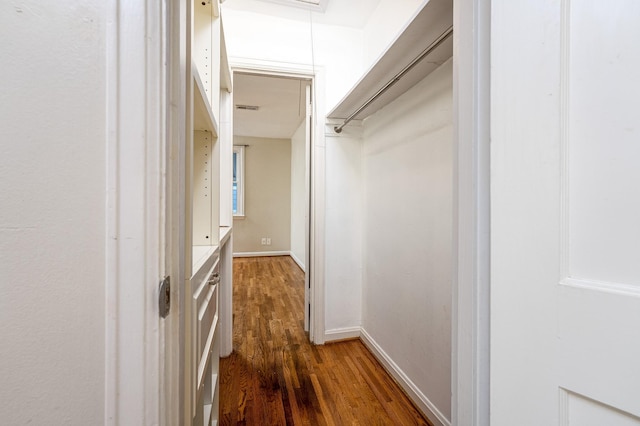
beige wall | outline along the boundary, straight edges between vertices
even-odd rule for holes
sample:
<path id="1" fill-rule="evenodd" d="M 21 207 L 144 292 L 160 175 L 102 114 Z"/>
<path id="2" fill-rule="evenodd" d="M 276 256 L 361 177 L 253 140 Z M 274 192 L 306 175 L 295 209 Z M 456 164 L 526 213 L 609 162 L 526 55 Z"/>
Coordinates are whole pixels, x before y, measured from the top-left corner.
<path id="1" fill-rule="evenodd" d="M 241 219 L 234 219 L 233 243 L 235 253 L 245 253 L 290 251 L 291 221 L 291 139 L 272 139 L 234 136 L 234 145 L 249 145 L 245 150 L 245 217 Z M 263 237 L 271 238 L 271 245 L 260 245 Z"/>

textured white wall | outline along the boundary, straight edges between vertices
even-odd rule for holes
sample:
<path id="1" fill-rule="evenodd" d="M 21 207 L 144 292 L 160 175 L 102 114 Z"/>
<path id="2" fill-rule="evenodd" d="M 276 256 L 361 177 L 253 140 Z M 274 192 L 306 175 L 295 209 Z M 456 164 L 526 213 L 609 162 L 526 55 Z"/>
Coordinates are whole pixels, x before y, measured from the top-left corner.
<path id="1" fill-rule="evenodd" d="M 452 64 L 450 60 L 391 104 L 365 121 L 363 148 L 364 203 L 363 212 L 363 328 L 410 379 L 433 405 L 448 419 L 451 414 L 451 312 L 452 244 Z"/>
<path id="2" fill-rule="evenodd" d="M 245 219 L 234 219 L 233 241 L 235 253 L 281 251 L 290 252 L 291 210 L 291 143 L 289 139 L 273 139 L 235 136 L 234 144 L 248 144 L 245 150 L 244 176 L 245 200 Z M 272 245 L 260 245 L 263 237 L 271 238 Z"/>
<path id="3" fill-rule="evenodd" d="M 0 90 L 0 237 L 0 361 L 0 423 L 9 425 L 30 424 L 87 425 L 104 423 L 105 332 L 105 183 L 106 157 L 105 2 L 96 0 L 51 2 L 17 0 L 0 4 L 1 43 Z"/>
<path id="4" fill-rule="evenodd" d="M 305 232 L 306 212 L 307 189 L 305 185 L 306 159 L 306 154 L 305 121 L 303 121 L 298 128 L 292 137 L 291 142 L 291 241 L 290 246 L 292 254 L 296 259 L 298 263 L 304 265 L 306 252 L 306 237 Z"/>

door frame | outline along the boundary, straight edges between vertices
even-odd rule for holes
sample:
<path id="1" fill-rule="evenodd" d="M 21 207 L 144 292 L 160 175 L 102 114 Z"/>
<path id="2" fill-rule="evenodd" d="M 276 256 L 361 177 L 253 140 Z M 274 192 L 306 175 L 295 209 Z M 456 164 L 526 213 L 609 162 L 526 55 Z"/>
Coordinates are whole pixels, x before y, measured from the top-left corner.
<path id="1" fill-rule="evenodd" d="M 172 15 L 173 1 L 136 0 L 129 1 L 116 0 L 106 2 L 105 9 L 108 24 L 104 31 L 107 42 L 105 78 L 107 83 L 106 96 L 107 162 L 105 166 L 106 180 L 105 188 L 107 229 L 105 284 L 105 372 L 104 425 L 135 424 L 171 424 L 166 415 L 173 410 L 165 404 L 175 380 L 167 384 L 165 350 L 165 322 L 160 319 L 158 303 L 159 283 L 167 272 L 165 258 L 167 199 L 166 185 L 167 113 L 167 82 L 168 68 L 165 63 L 169 42 L 168 22 L 179 23 L 179 17 Z"/>
<path id="2" fill-rule="evenodd" d="M 310 265 L 305 265 L 305 273 L 309 276 L 310 290 L 310 318 L 309 337 L 311 342 L 317 344 L 325 344 L 324 300 L 325 284 L 324 286 L 325 244 L 324 238 L 325 232 L 325 150 L 324 127 L 317 112 L 324 110 L 324 71 L 323 67 L 294 63 L 275 62 L 249 58 L 230 57 L 229 62 L 233 73 L 237 72 L 278 77 L 287 77 L 311 81 L 312 115 L 311 146 L 309 150 L 310 160 L 310 186 L 309 191 L 310 202 L 309 213 L 309 240 L 306 247 L 309 252 Z M 228 108 L 233 108 L 233 103 L 229 103 Z"/>
<path id="3" fill-rule="evenodd" d="M 452 425 L 489 426 L 490 389 L 489 384 L 490 302 L 490 66 L 491 2 L 480 0 L 456 0 L 454 4 L 454 69 L 453 73 L 454 91 L 454 219 L 453 252 L 454 264 L 452 288 Z"/>

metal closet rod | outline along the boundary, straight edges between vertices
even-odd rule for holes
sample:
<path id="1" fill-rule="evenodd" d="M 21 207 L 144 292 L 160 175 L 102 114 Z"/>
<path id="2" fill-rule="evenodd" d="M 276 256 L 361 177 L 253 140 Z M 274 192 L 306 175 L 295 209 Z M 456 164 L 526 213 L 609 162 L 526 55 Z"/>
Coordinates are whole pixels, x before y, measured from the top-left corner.
<path id="1" fill-rule="evenodd" d="M 410 63 L 397 74 L 353 113 L 345 119 L 341 125 L 334 127 L 334 131 L 339 134 L 346 125 L 351 121 L 363 110 L 376 99 L 396 83 L 409 71 L 423 59 L 444 42 L 453 32 L 453 26 L 451 26 L 446 30 L 432 43 L 424 50 Z"/>

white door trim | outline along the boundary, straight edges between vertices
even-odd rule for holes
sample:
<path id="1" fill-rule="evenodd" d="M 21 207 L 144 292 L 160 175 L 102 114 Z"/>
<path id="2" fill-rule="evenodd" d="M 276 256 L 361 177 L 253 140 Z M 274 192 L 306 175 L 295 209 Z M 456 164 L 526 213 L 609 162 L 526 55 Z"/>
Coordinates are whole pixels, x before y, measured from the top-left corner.
<path id="1" fill-rule="evenodd" d="M 320 117 L 319 111 L 324 111 L 324 95 L 325 91 L 324 68 L 319 66 L 314 67 L 306 64 L 275 62 L 249 58 L 230 57 L 229 61 L 234 72 L 245 72 L 308 79 L 312 81 L 313 117 L 313 136 L 311 154 L 311 206 L 310 219 L 311 223 L 310 234 L 310 263 L 305 270 L 310 273 L 311 285 L 311 324 L 310 335 L 311 341 L 317 344 L 324 344 L 325 340 L 324 290 L 325 242 L 324 237 L 325 231 L 325 148 L 323 116 Z"/>
<path id="2" fill-rule="evenodd" d="M 164 232 L 165 208 L 163 171 L 165 158 L 165 87 L 166 69 L 164 65 L 165 16 L 164 3 L 151 0 L 115 0 L 107 3 L 107 93 L 107 229 L 105 349 L 105 425 L 136 424 L 160 424 L 162 369 L 162 328 L 158 313 L 158 284 L 164 273 Z"/>
<path id="3" fill-rule="evenodd" d="M 179 425 L 185 414 L 185 293 L 184 278 L 186 274 L 185 252 L 186 236 L 186 216 L 187 196 L 186 185 L 187 87 L 186 64 L 187 52 L 187 29 L 189 22 L 186 2 L 165 1 L 166 13 L 166 31 L 167 37 L 165 41 L 167 74 L 166 78 L 167 102 L 171 107 L 166 109 L 166 126 L 167 136 L 164 141 L 165 159 L 165 190 L 166 200 L 165 211 L 167 215 L 165 223 L 165 275 L 171 276 L 171 307 L 169 315 L 160 325 L 165 329 L 160 331 L 164 339 L 161 343 L 161 348 L 164 352 L 164 363 L 161 367 L 161 373 L 164 380 L 161 385 L 161 426 Z"/>
<path id="4" fill-rule="evenodd" d="M 452 305 L 452 425 L 489 426 L 489 354 L 490 226 L 489 160 L 490 92 L 490 2 L 478 0 L 454 1 L 454 158 L 454 260 Z"/>

